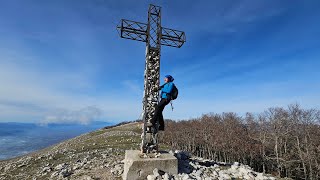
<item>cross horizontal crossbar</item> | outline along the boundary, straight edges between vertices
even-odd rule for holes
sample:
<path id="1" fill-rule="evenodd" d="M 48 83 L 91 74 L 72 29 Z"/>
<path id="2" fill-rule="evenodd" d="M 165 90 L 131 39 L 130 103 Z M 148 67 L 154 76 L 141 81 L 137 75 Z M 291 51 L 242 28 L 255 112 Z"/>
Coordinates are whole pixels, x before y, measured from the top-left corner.
<path id="1" fill-rule="evenodd" d="M 168 28 L 162 28 L 161 39 L 161 45 L 169 46 L 173 47 L 177 47 L 179 48 L 183 45 L 186 40 L 185 32 Z"/>
<path id="2" fill-rule="evenodd" d="M 120 25 L 117 26 L 118 31 L 121 38 L 129 39 L 134 40 L 145 42 L 147 42 L 148 28 L 148 24 L 143 23 L 124 19 L 122 19 Z M 176 47 L 180 48 L 186 41 L 186 37 L 184 32 L 182 31 L 172 29 L 168 28 L 161 28 L 161 38 L 160 36 L 161 41 L 161 45 L 167 46 Z"/>
<path id="3" fill-rule="evenodd" d="M 121 38 L 123 38 L 135 40 L 140 41 L 147 42 L 147 30 L 148 26 L 147 24 L 129 20 L 122 19 L 121 22 L 121 24 L 117 26 L 117 29 Z"/>

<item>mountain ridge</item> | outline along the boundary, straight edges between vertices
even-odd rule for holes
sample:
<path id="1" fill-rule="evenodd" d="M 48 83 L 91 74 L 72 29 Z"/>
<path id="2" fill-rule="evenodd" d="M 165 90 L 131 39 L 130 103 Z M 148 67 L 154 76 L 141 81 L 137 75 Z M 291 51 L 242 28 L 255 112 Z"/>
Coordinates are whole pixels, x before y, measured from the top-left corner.
<path id="1" fill-rule="evenodd" d="M 78 136 L 29 154 L 7 160 L 0 161 L 0 180 L 15 179 L 85 179 L 89 180 L 94 179 L 122 179 L 124 154 L 126 149 L 139 149 L 142 123 L 138 122 L 132 122 L 130 123 L 121 123 L 117 126 L 103 128 Z M 235 163 L 234 165 L 221 164 L 195 157 L 187 157 L 184 153 L 176 151 L 175 154 L 171 151 L 179 160 L 179 175 L 174 175 L 164 174 L 161 176 L 154 171 L 155 174 L 148 176 L 148 179 L 192 179 L 205 177 L 213 179 L 232 177 L 234 172 L 242 176 L 240 177 L 261 177 L 258 179 L 275 179 L 253 171 L 249 167 Z M 160 143 L 160 149 L 170 149 L 170 147 Z M 240 170 L 247 174 L 241 175 Z M 212 166 L 207 167 L 211 162 Z"/>

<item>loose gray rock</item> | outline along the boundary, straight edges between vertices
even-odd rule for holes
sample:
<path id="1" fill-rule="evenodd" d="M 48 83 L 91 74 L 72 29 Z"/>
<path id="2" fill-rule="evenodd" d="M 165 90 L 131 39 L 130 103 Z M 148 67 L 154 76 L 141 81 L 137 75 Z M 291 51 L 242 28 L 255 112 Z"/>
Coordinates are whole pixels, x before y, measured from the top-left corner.
<path id="1" fill-rule="evenodd" d="M 208 180 L 217 179 L 221 180 L 232 179 L 244 179 L 267 180 L 275 180 L 275 178 L 265 176 L 261 173 L 257 173 L 252 170 L 249 166 L 241 164 L 236 162 L 230 166 L 225 163 L 221 163 L 215 162 L 211 160 L 206 160 L 202 158 L 192 157 L 188 154 L 180 151 L 175 151 L 174 155 L 178 158 L 179 166 L 179 174 L 175 174 L 171 176 L 165 172 L 161 177 L 158 169 L 154 169 L 152 174 L 147 177 L 148 180 L 159 180 L 157 179 L 166 180 L 187 180 L 191 179 L 196 180 Z"/>
<path id="2" fill-rule="evenodd" d="M 43 172 L 51 172 L 51 168 L 47 166 L 43 168 L 42 171 Z"/>
<path id="3" fill-rule="evenodd" d="M 60 171 L 59 170 L 65 169 L 63 168 L 67 167 L 67 164 L 66 163 L 63 163 L 58 165 L 53 169 Z"/>

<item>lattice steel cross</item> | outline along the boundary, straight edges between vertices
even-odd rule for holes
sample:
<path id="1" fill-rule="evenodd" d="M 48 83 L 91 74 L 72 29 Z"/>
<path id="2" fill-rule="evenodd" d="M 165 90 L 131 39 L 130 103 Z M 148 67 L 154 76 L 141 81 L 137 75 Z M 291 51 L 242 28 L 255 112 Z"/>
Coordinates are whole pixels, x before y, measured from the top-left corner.
<path id="1" fill-rule="evenodd" d="M 156 127 L 151 126 L 151 120 L 154 114 L 156 105 L 157 105 L 159 97 L 158 89 L 160 81 L 160 55 L 161 45 L 175 47 L 179 48 L 183 45 L 186 40 L 185 34 L 184 32 L 167 28 L 161 27 L 161 7 L 150 4 L 148 12 L 148 22 L 147 24 L 129 20 L 122 19 L 121 24 L 117 26 L 118 31 L 121 38 L 123 38 L 145 42 L 146 42 L 146 60 L 144 76 L 144 89 L 143 112 L 143 120 L 144 124 L 142 137 L 141 150 L 144 153 L 148 153 L 158 151 L 158 129 L 159 125 L 154 126 Z"/>

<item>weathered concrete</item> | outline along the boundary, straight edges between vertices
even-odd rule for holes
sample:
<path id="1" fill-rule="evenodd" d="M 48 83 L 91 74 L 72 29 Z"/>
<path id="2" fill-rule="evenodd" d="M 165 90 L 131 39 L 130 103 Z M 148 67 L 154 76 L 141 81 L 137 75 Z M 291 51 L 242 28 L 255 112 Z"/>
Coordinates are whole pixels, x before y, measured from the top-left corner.
<path id="1" fill-rule="evenodd" d="M 172 174 L 178 174 L 178 161 L 176 157 L 172 155 L 167 152 L 161 152 L 159 157 L 149 158 L 151 157 L 139 157 L 141 156 L 141 152 L 137 150 L 126 150 L 125 154 L 124 167 L 123 179 L 126 180 L 146 180 L 148 175 L 153 174 L 153 170 L 156 168 L 167 173 Z"/>

